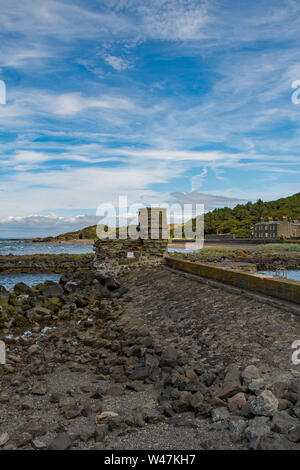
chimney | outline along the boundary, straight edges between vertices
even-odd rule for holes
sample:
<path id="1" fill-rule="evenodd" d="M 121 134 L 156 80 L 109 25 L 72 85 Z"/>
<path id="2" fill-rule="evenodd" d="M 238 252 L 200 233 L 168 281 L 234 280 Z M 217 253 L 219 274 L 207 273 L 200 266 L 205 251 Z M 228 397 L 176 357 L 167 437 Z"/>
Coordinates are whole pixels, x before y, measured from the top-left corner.
<path id="1" fill-rule="evenodd" d="M 269 221 L 273 221 L 273 217 L 269 217 L 269 219 L 268 217 Z"/>
<path id="2" fill-rule="evenodd" d="M 261 222 L 264 222 L 264 218 L 262 216 L 260 219 Z"/>
<path id="3" fill-rule="evenodd" d="M 282 219 L 283 221 L 287 221 L 287 216 L 283 216 Z"/>

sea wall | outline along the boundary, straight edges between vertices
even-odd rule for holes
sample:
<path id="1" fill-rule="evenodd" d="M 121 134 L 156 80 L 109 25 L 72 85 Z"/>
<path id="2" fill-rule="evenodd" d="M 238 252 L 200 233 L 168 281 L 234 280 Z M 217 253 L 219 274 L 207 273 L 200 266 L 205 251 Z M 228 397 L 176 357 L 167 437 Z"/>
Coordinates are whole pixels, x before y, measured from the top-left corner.
<path id="1" fill-rule="evenodd" d="M 299 304 L 300 304 L 300 282 L 281 279 L 279 280 L 243 272 L 238 270 L 225 268 L 202 263 L 197 263 L 174 258 L 172 257 L 166 257 L 166 262 L 168 266 L 182 271 L 229 284 L 233 286 L 257 292 Z"/>

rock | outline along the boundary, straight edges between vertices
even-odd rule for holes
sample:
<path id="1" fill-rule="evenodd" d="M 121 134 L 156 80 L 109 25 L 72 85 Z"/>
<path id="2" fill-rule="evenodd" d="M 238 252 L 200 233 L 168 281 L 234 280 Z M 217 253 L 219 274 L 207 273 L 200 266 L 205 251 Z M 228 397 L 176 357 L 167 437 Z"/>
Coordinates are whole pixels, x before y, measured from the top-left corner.
<path id="1" fill-rule="evenodd" d="M 27 432 L 23 432 L 23 433 L 18 434 L 15 439 L 16 445 L 19 449 L 19 447 L 23 447 L 27 445 L 31 442 L 32 438 L 32 436 L 31 434 Z"/>
<path id="2" fill-rule="evenodd" d="M 0 447 L 4 446 L 9 440 L 10 438 L 9 439 L 9 434 L 6 432 L 0 435 Z"/>
<path id="3" fill-rule="evenodd" d="M 247 386 L 248 390 L 249 390 L 254 393 L 259 393 L 259 391 L 264 389 L 265 387 L 265 382 L 263 378 L 259 378 L 250 381 Z"/>
<path id="4" fill-rule="evenodd" d="M 252 420 L 250 421 L 248 426 L 245 430 L 245 436 L 248 441 L 249 441 L 251 450 L 252 449 L 257 449 L 261 439 L 264 435 L 269 433 L 270 431 L 269 418 L 261 416 L 262 417 L 256 417 Z"/>
<path id="5" fill-rule="evenodd" d="M 66 433 L 59 433 L 49 445 L 48 448 L 48 450 L 55 450 L 53 451 L 60 450 L 66 450 L 70 448 L 71 446 L 71 440 L 68 434 Z"/>
<path id="6" fill-rule="evenodd" d="M 32 440 L 31 443 L 32 447 L 36 450 L 43 450 L 47 448 L 47 447 L 46 443 L 40 440 L 36 439 Z"/>
<path id="7" fill-rule="evenodd" d="M 221 399 L 225 399 L 233 396 L 242 391 L 243 391 L 243 388 L 239 385 L 236 383 L 226 383 L 221 390 L 217 395 L 217 397 Z"/>
<path id="8" fill-rule="evenodd" d="M 185 374 L 186 374 L 186 377 L 191 381 L 197 380 L 198 377 L 194 370 L 190 369 L 188 369 Z"/>
<path id="9" fill-rule="evenodd" d="M 45 395 L 47 392 L 47 385 L 45 383 L 41 382 L 37 382 L 33 385 L 31 393 L 35 395 Z"/>
<path id="10" fill-rule="evenodd" d="M 288 435 L 288 439 L 293 442 L 300 442 L 300 424 L 298 424 L 289 431 Z"/>
<path id="11" fill-rule="evenodd" d="M 44 297 L 60 297 L 62 296 L 64 292 L 62 286 L 59 284 L 52 281 L 46 281 L 44 287 L 41 292 Z"/>
<path id="12" fill-rule="evenodd" d="M 294 450 L 298 449 L 299 451 L 299 447 L 298 445 L 291 442 L 284 436 L 280 434 L 274 433 L 270 433 L 263 436 L 262 437 L 258 446 L 259 451 L 260 450 Z"/>
<path id="13" fill-rule="evenodd" d="M 272 430 L 279 433 L 283 434 L 287 434 L 294 427 L 299 423 L 299 420 L 290 416 L 287 412 L 281 411 L 279 411 L 274 414 L 272 422 Z"/>
<path id="14" fill-rule="evenodd" d="M 106 424 L 102 424 L 104 425 L 96 426 L 95 433 L 95 441 L 98 442 L 103 442 L 108 433 L 108 429 Z M 112 419 L 114 419 L 113 417 Z"/>
<path id="15" fill-rule="evenodd" d="M 213 409 L 211 412 L 211 417 L 213 422 L 222 421 L 228 420 L 229 416 L 229 413 L 227 408 L 225 407 L 221 407 L 219 408 Z"/>
<path id="16" fill-rule="evenodd" d="M 238 386 L 242 385 L 241 384 L 241 379 L 240 381 L 241 375 L 239 368 L 236 364 L 232 364 L 228 366 L 224 380 L 224 384 L 234 384 Z"/>
<path id="17" fill-rule="evenodd" d="M 246 397 L 244 393 L 237 393 L 237 394 L 230 398 L 228 398 L 228 407 L 230 411 L 235 411 L 239 410 L 245 405 L 246 401 Z"/>
<path id="18" fill-rule="evenodd" d="M 28 422 L 27 422 L 24 428 L 25 432 L 26 432 L 30 433 L 33 438 L 45 435 L 47 432 L 47 428 L 46 423 L 45 423 L 41 421 L 36 421 L 32 420 Z"/>
<path id="19" fill-rule="evenodd" d="M 147 377 L 152 381 L 157 381 L 159 377 L 159 358 L 149 353 L 145 354 L 145 366 L 147 373 Z"/>
<path id="20" fill-rule="evenodd" d="M 292 407 L 293 406 L 291 402 L 288 400 L 280 398 L 278 398 L 278 403 L 279 401 L 278 407 L 279 411 L 285 410 Z"/>
<path id="21" fill-rule="evenodd" d="M 18 283 L 14 286 L 14 292 L 17 296 L 24 295 L 33 295 L 32 289 L 29 286 L 22 282 Z"/>
<path id="22" fill-rule="evenodd" d="M 40 306 L 36 306 L 32 311 L 38 315 L 46 316 L 50 316 L 52 315 L 52 311 L 50 309 Z"/>
<path id="23" fill-rule="evenodd" d="M 196 415 L 197 419 L 199 417 L 204 418 L 209 417 L 211 414 L 212 407 L 211 406 L 209 403 L 203 402 L 204 403 L 200 404 L 197 406 Z"/>
<path id="24" fill-rule="evenodd" d="M 174 367 L 177 365 L 178 355 L 177 350 L 173 347 L 175 346 L 170 346 L 165 350 L 164 350 L 161 356 L 160 363 L 159 362 L 160 367 Z"/>
<path id="25" fill-rule="evenodd" d="M 300 378 L 295 378 L 291 380 L 289 384 L 289 391 L 297 395 L 297 399 L 300 400 Z"/>
<path id="26" fill-rule="evenodd" d="M 145 424 L 145 419 L 147 412 L 147 411 L 142 408 L 139 407 L 134 409 L 133 408 L 131 416 L 127 417 L 125 421 L 128 426 L 139 427 L 143 427 Z"/>
<path id="27" fill-rule="evenodd" d="M 190 408 L 190 404 L 191 396 L 190 392 L 184 391 L 182 392 L 181 392 L 178 399 L 173 401 L 172 407 L 173 409 L 176 413 L 182 413 L 188 411 Z"/>
<path id="28" fill-rule="evenodd" d="M 191 396 L 190 395 L 189 403 L 190 401 L 190 406 L 192 409 L 193 410 L 197 412 L 202 406 L 204 399 L 204 398 L 201 392 L 197 392 Z"/>
<path id="29" fill-rule="evenodd" d="M 259 379 L 260 377 L 260 373 L 256 366 L 252 365 L 248 365 L 243 371 L 241 375 L 243 380 L 244 385 L 248 385 L 252 380 Z"/>
<path id="30" fill-rule="evenodd" d="M 300 417 L 300 402 L 297 402 L 296 406 L 293 408 L 293 412 L 299 419 Z"/>
<path id="31" fill-rule="evenodd" d="M 145 389 L 144 385 L 137 381 L 135 382 L 130 382 L 126 384 L 126 388 L 130 390 L 136 391 L 137 392 L 141 392 L 145 390 Z"/>
<path id="32" fill-rule="evenodd" d="M 118 416 L 118 417 L 111 419 L 108 423 L 108 429 L 110 432 L 114 432 L 117 434 L 118 434 L 125 431 L 127 429 L 127 425 L 125 423 L 123 419 Z"/>
<path id="33" fill-rule="evenodd" d="M 251 401 L 249 399 L 249 406 L 250 410 L 254 415 L 259 416 L 271 416 L 277 411 L 278 407 L 278 401 L 277 399 L 270 390 L 265 390 L 258 396 L 253 398 Z"/>
<path id="34" fill-rule="evenodd" d="M 105 424 L 109 422 L 110 420 L 119 416 L 118 413 L 117 413 L 110 411 L 105 411 L 98 415 L 96 416 L 96 420 L 97 424 Z"/>
<path id="35" fill-rule="evenodd" d="M 244 436 L 244 432 L 247 426 L 247 420 L 246 420 L 241 417 L 234 416 L 229 419 L 228 426 L 230 432 L 230 436 L 233 442 L 238 442 L 242 440 Z"/>
<path id="36" fill-rule="evenodd" d="M 153 411 L 148 411 L 145 417 L 145 421 L 150 424 L 157 424 L 165 421 L 165 419 L 163 415 L 158 414 Z"/>

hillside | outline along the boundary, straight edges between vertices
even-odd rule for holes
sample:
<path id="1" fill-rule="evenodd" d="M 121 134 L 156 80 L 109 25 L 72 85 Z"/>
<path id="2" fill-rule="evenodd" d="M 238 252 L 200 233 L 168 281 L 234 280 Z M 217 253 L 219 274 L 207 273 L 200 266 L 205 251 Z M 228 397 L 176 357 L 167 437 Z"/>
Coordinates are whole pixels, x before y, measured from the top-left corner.
<path id="1" fill-rule="evenodd" d="M 286 216 L 292 219 L 300 219 L 300 193 L 284 198 L 279 199 L 274 201 L 264 202 L 260 199 L 256 203 L 247 202 L 245 205 L 239 204 L 232 209 L 225 207 L 221 209 L 214 209 L 213 211 L 206 213 L 204 217 L 205 223 L 205 234 L 220 233 L 230 233 L 234 234 L 238 237 L 247 237 L 251 235 L 251 229 L 254 224 L 260 221 L 261 217 L 267 218 L 270 217 L 281 219 Z"/>
<path id="2" fill-rule="evenodd" d="M 90 226 L 79 230 L 77 231 L 64 233 L 57 236 L 52 237 L 54 236 L 43 238 L 36 238 L 31 241 L 36 242 L 61 242 L 65 241 L 82 240 L 94 240 L 97 238 L 96 231 L 96 225 L 92 226 Z"/>

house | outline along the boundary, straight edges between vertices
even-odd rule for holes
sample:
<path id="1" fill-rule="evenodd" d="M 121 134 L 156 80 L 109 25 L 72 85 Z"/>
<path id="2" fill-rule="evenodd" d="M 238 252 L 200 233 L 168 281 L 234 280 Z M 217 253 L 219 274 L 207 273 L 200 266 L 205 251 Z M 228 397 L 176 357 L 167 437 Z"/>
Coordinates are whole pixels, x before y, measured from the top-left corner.
<path id="1" fill-rule="evenodd" d="M 258 239 L 274 239 L 291 238 L 295 238 L 300 237 L 300 220 L 289 220 L 287 217 L 283 217 L 282 221 L 270 219 L 266 222 L 262 217 L 260 222 L 254 225 L 253 234 L 253 238 Z"/>

